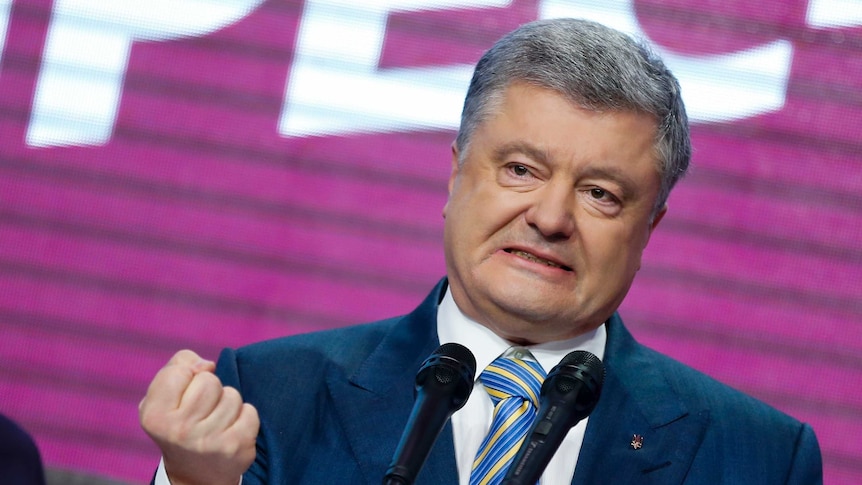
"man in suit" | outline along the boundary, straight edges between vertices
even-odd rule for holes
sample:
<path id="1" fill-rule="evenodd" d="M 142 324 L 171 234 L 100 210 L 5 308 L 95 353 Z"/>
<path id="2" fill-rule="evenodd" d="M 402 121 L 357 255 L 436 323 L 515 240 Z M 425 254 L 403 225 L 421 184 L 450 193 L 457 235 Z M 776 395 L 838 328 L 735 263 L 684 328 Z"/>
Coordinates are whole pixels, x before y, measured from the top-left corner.
<path id="1" fill-rule="evenodd" d="M 45 485 L 45 479 L 43 467 L 39 451 L 30 435 L 14 422 L 5 416 L 0 415 L 0 482 L 11 485 Z"/>
<path id="2" fill-rule="evenodd" d="M 572 428 L 546 469 L 542 484 L 642 483 L 813 484 L 822 482 L 819 447 L 810 427 L 634 342 L 616 311 L 639 269 L 642 251 L 666 211 L 668 193 L 687 168 L 691 152 L 686 116 L 675 78 L 655 56 L 623 34 L 591 22 L 561 19 L 529 23 L 500 40 L 478 63 L 466 97 L 459 133 L 453 146 L 449 198 L 443 210 L 447 276 L 412 314 L 372 324 L 281 339 L 223 352 L 217 365 L 182 350 L 156 375 L 140 407 L 142 426 L 163 451 L 163 462 L 156 479 L 163 484 L 237 484 L 272 483 L 379 483 L 412 407 L 413 380 L 420 364 L 441 342 L 461 342 L 475 353 L 479 371 L 512 348 L 547 371 L 572 349 L 589 350 L 603 359 L 607 371 L 602 395 L 592 415 Z M 473 468 L 495 413 L 489 393 L 477 383 L 464 409 L 455 413 L 436 444 L 415 483 L 500 483 L 501 474 L 487 482 Z"/>

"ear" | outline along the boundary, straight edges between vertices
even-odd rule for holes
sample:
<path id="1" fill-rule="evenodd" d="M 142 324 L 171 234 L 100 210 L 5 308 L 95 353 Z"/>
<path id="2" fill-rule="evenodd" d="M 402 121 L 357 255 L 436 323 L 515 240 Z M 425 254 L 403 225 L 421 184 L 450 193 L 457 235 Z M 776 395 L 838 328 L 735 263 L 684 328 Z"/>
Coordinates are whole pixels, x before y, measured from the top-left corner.
<path id="1" fill-rule="evenodd" d="M 642 251 L 646 248 L 649 241 L 654 230 L 667 212 L 668 206 L 665 204 L 657 213 L 653 219 L 649 224 L 647 231 L 646 237 L 643 244 Z M 641 262 L 642 252 L 638 257 L 636 271 L 639 271 L 641 267 Z"/>
<path id="2" fill-rule="evenodd" d="M 450 196 L 454 188 L 455 180 L 459 172 L 460 166 L 460 153 L 458 148 L 456 142 L 453 142 L 451 146 L 451 168 L 450 177 L 448 183 L 448 191 Z"/>
<path id="3" fill-rule="evenodd" d="M 648 230 L 648 234 L 644 246 L 648 243 L 652 233 L 658 225 L 661 220 L 662 220 L 668 209 L 668 205 L 666 203 L 658 212 L 653 219 L 650 224 Z"/>
<path id="4" fill-rule="evenodd" d="M 450 197 L 453 191 L 460 167 L 459 156 L 459 149 L 454 141 L 451 146 L 451 151 L 452 155 L 451 162 L 451 170 L 448 185 L 448 193 Z M 448 198 L 447 202 L 444 206 L 442 212 L 443 217 L 445 220 L 448 206 Z"/>

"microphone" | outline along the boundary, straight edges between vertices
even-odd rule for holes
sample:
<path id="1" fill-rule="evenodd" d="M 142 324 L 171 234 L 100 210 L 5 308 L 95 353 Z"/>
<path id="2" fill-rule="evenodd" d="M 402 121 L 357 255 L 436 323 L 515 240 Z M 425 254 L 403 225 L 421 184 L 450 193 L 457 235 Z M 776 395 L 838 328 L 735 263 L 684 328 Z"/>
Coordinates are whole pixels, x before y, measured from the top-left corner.
<path id="1" fill-rule="evenodd" d="M 573 351 L 565 356 L 550 372 L 541 387 L 539 409 L 535 420 L 504 478 L 501 485 L 535 485 L 568 432 L 575 424 L 589 415 L 595 407 L 599 399 L 605 372 L 603 364 L 599 358 L 587 351 Z"/>
<path id="2" fill-rule="evenodd" d="M 423 465 L 434 443 L 451 415 L 465 404 L 473 388 L 476 365 L 475 358 L 470 350 L 458 343 L 448 343 L 441 346 L 430 355 L 422 365 L 416 377 L 414 406 L 398 445 L 383 480 L 383 485 L 412 485 L 416 476 Z"/>

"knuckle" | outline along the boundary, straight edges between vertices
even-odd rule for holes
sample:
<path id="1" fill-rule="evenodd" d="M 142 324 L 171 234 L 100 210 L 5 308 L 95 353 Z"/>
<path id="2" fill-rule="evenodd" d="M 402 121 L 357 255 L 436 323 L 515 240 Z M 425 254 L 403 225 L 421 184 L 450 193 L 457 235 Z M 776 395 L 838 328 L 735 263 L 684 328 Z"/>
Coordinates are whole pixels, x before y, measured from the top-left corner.
<path id="1" fill-rule="evenodd" d="M 210 372 L 202 372 L 197 374 L 193 377 L 193 381 L 197 381 L 198 384 L 203 386 L 206 388 L 219 388 L 223 387 L 219 378 L 214 374 Z"/>
<path id="2" fill-rule="evenodd" d="M 182 349 L 174 354 L 174 355 L 169 362 L 174 364 L 191 363 L 195 362 L 201 358 L 194 352 L 190 350 L 186 349 Z"/>
<path id="3" fill-rule="evenodd" d="M 260 419 L 257 411 L 255 407 L 248 403 L 243 403 L 243 414 L 249 425 L 249 429 L 253 431 L 253 436 L 256 436 L 259 430 L 260 426 Z"/>
<path id="4" fill-rule="evenodd" d="M 192 423 L 185 421 L 181 421 L 171 426 L 169 434 L 166 439 L 170 442 L 185 447 L 195 449 L 199 449 L 201 439 Z"/>
<path id="5" fill-rule="evenodd" d="M 248 403 L 243 403 L 244 411 L 245 412 L 249 415 L 249 418 L 255 420 L 255 421 L 259 421 L 258 412 L 257 410 L 252 404 Z"/>
<path id="6" fill-rule="evenodd" d="M 158 371 L 152 383 L 160 383 L 164 381 L 172 381 L 183 375 L 183 369 L 179 367 L 175 366 L 170 366 L 162 368 L 160 371 Z M 160 390 L 157 388 L 153 389 L 151 386 L 152 390 L 156 391 Z"/>
<path id="7" fill-rule="evenodd" d="M 226 456 L 231 457 L 235 457 L 241 452 L 242 448 L 239 441 L 234 439 L 235 440 L 226 440 L 222 449 L 222 453 Z"/>
<path id="8" fill-rule="evenodd" d="M 242 397 L 238 390 L 229 386 L 227 386 L 222 389 L 222 402 L 231 407 L 232 408 L 239 408 L 242 404 Z"/>
<path id="9" fill-rule="evenodd" d="M 164 367 L 158 371 L 151 382 L 146 395 L 162 395 L 166 392 L 165 387 L 188 381 L 190 374 L 189 370 L 185 367 L 174 365 L 170 365 Z"/>
<path id="10" fill-rule="evenodd" d="M 140 415 L 140 419 L 141 427 L 149 434 L 160 434 L 161 428 L 160 424 L 164 421 L 157 418 L 153 413 L 149 413 L 145 412 Z"/>
<path id="11" fill-rule="evenodd" d="M 242 459 L 249 456 L 253 458 L 256 452 L 256 436 L 239 431 L 227 434 L 228 437 L 225 441 L 225 446 L 221 451 L 227 456 Z"/>

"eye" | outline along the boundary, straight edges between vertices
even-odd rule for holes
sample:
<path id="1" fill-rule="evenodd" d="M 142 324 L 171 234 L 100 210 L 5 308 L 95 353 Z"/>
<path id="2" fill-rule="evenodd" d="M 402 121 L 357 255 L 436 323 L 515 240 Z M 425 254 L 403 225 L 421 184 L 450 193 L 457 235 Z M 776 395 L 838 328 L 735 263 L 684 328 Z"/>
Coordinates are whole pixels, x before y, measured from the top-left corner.
<path id="1" fill-rule="evenodd" d="M 522 163 L 519 161 L 512 160 L 506 162 L 500 166 L 497 171 L 497 181 L 501 186 L 513 188 L 519 190 L 528 190 L 537 186 L 542 180 L 542 169 L 526 163 Z"/>
<path id="2" fill-rule="evenodd" d="M 619 198 L 611 192 L 607 190 L 600 187 L 592 187 L 587 190 L 588 195 L 592 200 L 608 205 L 617 205 L 619 202 Z"/>
<path id="3" fill-rule="evenodd" d="M 510 169 L 515 176 L 524 177 L 530 173 L 529 169 L 525 166 L 520 164 L 511 164 Z"/>
<path id="4" fill-rule="evenodd" d="M 598 199 L 605 199 L 609 197 L 610 195 L 606 190 L 599 188 L 594 188 L 590 189 L 590 194 L 593 198 Z"/>

